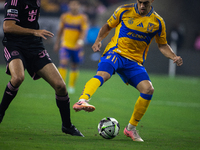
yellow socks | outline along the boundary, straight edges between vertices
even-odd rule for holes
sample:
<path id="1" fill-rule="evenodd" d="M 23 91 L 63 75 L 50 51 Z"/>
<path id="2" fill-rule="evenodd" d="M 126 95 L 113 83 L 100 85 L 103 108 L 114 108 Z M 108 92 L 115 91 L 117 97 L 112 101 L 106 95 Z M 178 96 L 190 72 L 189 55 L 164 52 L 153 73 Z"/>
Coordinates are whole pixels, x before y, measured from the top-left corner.
<path id="1" fill-rule="evenodd" d="M 97 75 L 92 78 L 86 83 L 82 93 L 79 99 L 83 99 L 88 100 L 96 91 L 98 87 L 102 85 L 104 81 L 102 77 Z"/>
<path id="2" fill-rule="evenodd" d="M 79 71 L 70 71 L 69 76 L 69 87 L 74 87 L 75 85 L 75 81 L 76 83 L 79 73 Z M 67 72 L 68 70 L 65 68 L 59 67 L 58 70 L 62 77 L 65 82 L 66 82 Z"/>
<path id="3" fill-rule="evenodd" d="M 130 120 L 129 123 L 134 126 L 137 126 L 139 122 L 145 113 L 151 101 L 152 95 L 145 94 L 141 93 L 135 104 L 134 110 Z"/>
<path id="4" fill-rule="evenodd" d="M 77 71 L 70 71 L 69 78 L 69 87 L 73 87 L 72 88 L 74 87 L 76 82 L 79 75 L 79 71 L 75 70 Z"/>
<path id="5" fill-rule="evenodd" d="M 58 70 L 64 81 L 66 80 L 67 73 L 67 69 L 65 68 L 59 67 Z"/>

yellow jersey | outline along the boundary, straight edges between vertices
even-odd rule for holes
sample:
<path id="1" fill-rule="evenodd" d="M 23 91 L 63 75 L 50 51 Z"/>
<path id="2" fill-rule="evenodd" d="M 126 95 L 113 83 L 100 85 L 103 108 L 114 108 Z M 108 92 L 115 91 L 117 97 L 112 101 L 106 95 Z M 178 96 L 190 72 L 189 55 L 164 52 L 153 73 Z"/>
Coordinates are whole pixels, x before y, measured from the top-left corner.
<path id="1" fill-rule="evenodd" d="M 63 27 L 64 29 L 62 36 L 62 41 L 61 46 L 66 48 L 74 50 L 76 43 L 79 38 L 80 34 L 82 30 L 87 30 L 88 28 L 88 23 L 85 14 L 81 14 L 81 13 L 77 15 L 74 15 L 69 12 L 65 13 L 61 16 L 60 27 Z"/>
<path id="2" fill-rule="evenodd" d="M 160 44 L 167 44 L 166 35 L 166 29 L 164 21 L 154 10 L 153 6 L 150 12 L 145 16 L 140 15 L 137 7 L 137 3 L 132 3 L 130 4 L 126 4 L 121 6 L 117 8 L 113 14 L 107 21 L 108 25 L 113 28 L 115 28 L 115 33 L 111 40 L 108 44 L 104 52 L 105 53 L 111 49 L 122 56 L 139 63 L 142 64 L 145 62 L 149 48 L 150 45 L 154 37 L 155 37 L 157 43 Z"/>

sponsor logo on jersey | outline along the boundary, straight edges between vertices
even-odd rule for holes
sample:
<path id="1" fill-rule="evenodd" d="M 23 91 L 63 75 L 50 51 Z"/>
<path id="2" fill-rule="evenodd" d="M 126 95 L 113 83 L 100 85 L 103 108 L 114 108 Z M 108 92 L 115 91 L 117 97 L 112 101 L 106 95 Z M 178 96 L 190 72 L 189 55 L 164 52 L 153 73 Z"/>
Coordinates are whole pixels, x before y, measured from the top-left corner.
<path id="1" fill-rule="evenodd" d="M 29 16 L 28 20 L 31 22 L 32 22 L 36 20 L 37 10 L 37 9 L 34 11 L 35 10 L 29 11 Z"/>
<path id="2" fill-rule="evenodd" d="M 9 9 L 8 8 L 7 13 L 12 14 L 18 14 L 18 10 L 14 9 Z"/>
<path id="3" fill-rule="evenodd" d="M 14 9 L 8 9 L 7 12 L 7 16 L 14 17 L 18 17 L 18 10 Z"/>
<path id="4" fill-rule="evenodd" d="M 143 28 L 143 23 L 141 23 L 136 26 L 141 27 Z"/>
<path id="5" fill-rule="evenodd" d="M 146 39 L 148 37 L 138 34 L 137 34 L 133 32 L 129 32 L 127 35 L 131 36 L 135 38 Z"/>

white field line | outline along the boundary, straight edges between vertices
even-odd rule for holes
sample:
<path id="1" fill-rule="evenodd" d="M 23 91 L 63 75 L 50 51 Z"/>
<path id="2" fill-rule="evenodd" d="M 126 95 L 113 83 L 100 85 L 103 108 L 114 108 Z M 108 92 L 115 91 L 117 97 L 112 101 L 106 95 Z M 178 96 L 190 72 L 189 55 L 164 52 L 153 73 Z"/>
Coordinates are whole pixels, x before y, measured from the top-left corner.
<path id="1" fill-rule="evenodd" d="M 180 102 L 166 101 L 152 100 L 152 103 L 151 101 L 150 105 L 154 105 L 167 106 L 182 107 L 187 107 L 196 108 L 200 108 L 200 103 L 196 103 L 192 102 L 188 103 L 190 102 Z M 107 102 L 112 100 L 114 99 L 108 98 L 101 98 L 100 100 L 104 102 Z"/>
<path id="2" fill-rule="evenodd" d="M 196 103 L 190 102 L 191 103 L 185 102 L 180 102 L 166 101 L 155 101 L 153 99 L 151 104 L 156 105 L 160 105 L 164 106 L 162 105 L 169 106 L 183 107 L 187 107 L 198 108 L 200 107 L 200 103 Z"/>
<path id="3" fill-rule="evenodd" d="M 55 99 L 55 95 L 54 97 L 47 94 L 38 94 L 34 93 L 36 94 L 30 93 L 28 94 L 23 94 L 23 97 L 30 98 L 43 99 Z"/>
<path id="4" fill-rule="evenodd" d="M 196 108 L 200 108 L 200 103 L 188 102 L 178 102 L 168 101 L 164 101 L 152 100 L 151 104 L 149 105 L 155 105 L 168 106 L 183 107 L 189 107 Z M 28 93 L 30 94 L 23 94 L 23 97 L 29 98 L 44 99 L 55 99 L 55 97 L 53 96 L 51 96 L 47 94 L 37 95 L 39 94 Z M 110 98 L 101 98 L 100 100 L 105 102 L 106 100 L 107 102 L 110 101 L 110 102 L 114 100 Z"/>

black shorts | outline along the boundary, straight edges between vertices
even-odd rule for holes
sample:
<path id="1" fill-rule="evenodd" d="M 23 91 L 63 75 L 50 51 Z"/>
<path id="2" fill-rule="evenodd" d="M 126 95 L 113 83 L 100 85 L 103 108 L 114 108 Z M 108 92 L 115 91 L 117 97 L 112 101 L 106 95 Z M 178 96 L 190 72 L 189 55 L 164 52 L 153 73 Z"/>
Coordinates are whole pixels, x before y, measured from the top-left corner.
<path id="1" fill-rule="evenodd" d="M 9 67 L 8 66 L 9 62 L 13 60 L 14 59 L 21 59 L 23 63 L 24 67 L 25 70 L 26 68 L 28 72 L 31 77 L 35 80 L 40 78 L 41 77 L 37 75 L 36 72 L 43 68 L 45 65 L 52 62 L 47 52 L 44 48 L 43 44 L 26 45 L 20 46 L 22 45 L 13 44 L 13 43 L 11 44 L 6 44 L 4 48 L 4 57 L 7 64 L 7 68 L 6 73 L 10 75 Z"/>

